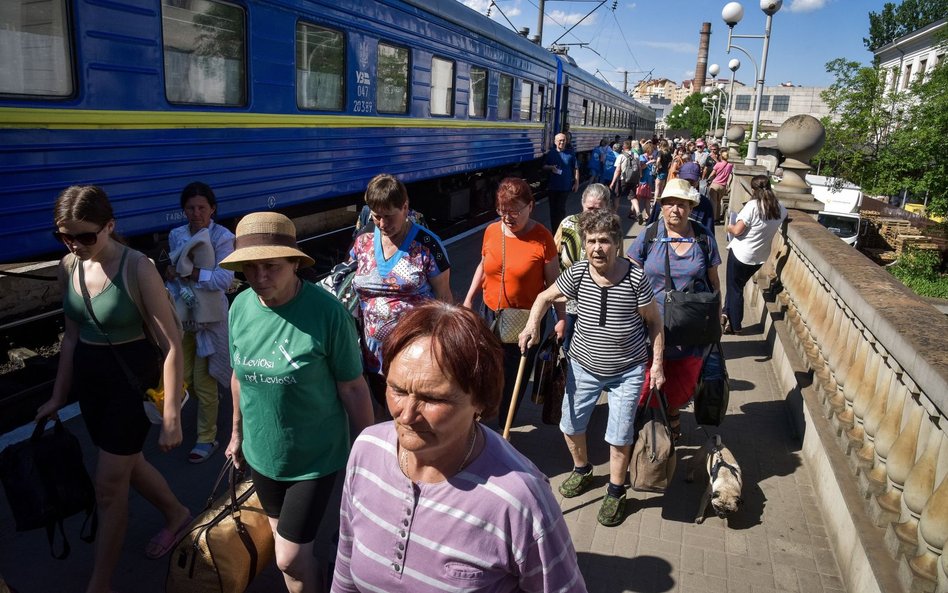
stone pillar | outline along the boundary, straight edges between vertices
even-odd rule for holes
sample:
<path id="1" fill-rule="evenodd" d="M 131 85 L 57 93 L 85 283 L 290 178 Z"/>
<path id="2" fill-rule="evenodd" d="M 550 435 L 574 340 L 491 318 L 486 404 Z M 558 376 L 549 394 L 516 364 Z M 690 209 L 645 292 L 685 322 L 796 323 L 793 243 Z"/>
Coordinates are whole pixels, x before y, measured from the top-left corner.
<path id="1" fill-rule="evenodd" d="M 813 198 L 811 188 L 805 180 L 805 176 L 810 169 L 809 161 L 820 149 L 825 141 L 825 128 L 818 119 L 806 114 L 791 116 L 780 127 L 777 136 L 778 148 L 785 157 L 784 162 L 780 165 L 784 172 L 781 182 L 774 187 L 780 201 L 787 207 L 818 213 L 822 208 L 822 204 Z"/>
<path id="2" fill-rule="evenodd" d="M 739 163 L 741 161 L 741 157 L 738 151 L 738 147 L 743 140 L 746 134 L 745 128 L 740 125 L 733 125 L 728 128 L 727 133 L 728 146 L 727 149 L 729 156 L 729 162 L 733 164 Z"/>

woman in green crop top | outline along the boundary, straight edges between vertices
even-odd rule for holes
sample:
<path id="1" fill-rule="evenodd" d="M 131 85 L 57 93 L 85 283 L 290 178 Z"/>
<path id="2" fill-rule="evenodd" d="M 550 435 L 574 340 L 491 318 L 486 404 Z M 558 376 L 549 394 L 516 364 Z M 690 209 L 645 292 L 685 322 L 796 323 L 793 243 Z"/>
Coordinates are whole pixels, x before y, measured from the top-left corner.
<path id="1" fill-rule="evenodd" d="M 192 516 L 172 492 L 162 475 L 144 458 L 141 449 L 150 427 L 142 405 L 142 394 L 130 384 L 117 360 L 119 356 L 144 385 L 155 385 L 161 376 L 167 393 L 158 445 L 165 452 L 181 444 L 180 402 L 183 390 L 167 388 L 183 385 L 183 368 L 179 333 L 174 311 L 165 295 L 162 280 L 155 266 L 145 257 L 117 241 L 112 234 L 116 224 L 106 193 L 95 186 L 74 186 L 62 191 L 56 202 L 54 212 L 57 236 L 75 257 L 64 257 L 59 270 L 64 292 L 65 330 L 52 398 L 39 408 L 35 421 L 43 422 L 64 405 L 70 392 L 76 394 L 89 434 L 99 450 L 95 483 L 100 525 L 95 544 L 95 561 L 87 593 L 110 592 L 112 575 L 121 553 L 128 516 L 128 490 L 131 485 L 163 514 L 164 526 L 145 548 L 146 555 L 155 559 L 167 553 L 189 525 Z M 127 277 L 136 273 L 144 317 L 129 292 Z M 83 281 L 102 331 L 91 318 L 81 293 Z M 158 341 L 160 350 L 144 336 L 145 323 Z"/>

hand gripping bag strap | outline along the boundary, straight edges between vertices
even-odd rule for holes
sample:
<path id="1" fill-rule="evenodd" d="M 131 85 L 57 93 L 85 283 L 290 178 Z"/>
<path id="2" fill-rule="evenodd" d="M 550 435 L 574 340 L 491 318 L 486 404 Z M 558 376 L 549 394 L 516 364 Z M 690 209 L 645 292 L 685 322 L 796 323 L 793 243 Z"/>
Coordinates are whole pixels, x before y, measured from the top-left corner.
<path id="1" fill-rule="evenodd" d="M 220 593 L 243 590 L 273 558 L 273 539 L 268 520 L 261 508 L 252 484 L 243 481 L 229 458 L 218 476 L 205 509 L 192 523 L 185 537 L 172 550 L 165 590 L 171 593 Z M 229 482 L 224 493 L 218 493 L 226 476 Z"/>

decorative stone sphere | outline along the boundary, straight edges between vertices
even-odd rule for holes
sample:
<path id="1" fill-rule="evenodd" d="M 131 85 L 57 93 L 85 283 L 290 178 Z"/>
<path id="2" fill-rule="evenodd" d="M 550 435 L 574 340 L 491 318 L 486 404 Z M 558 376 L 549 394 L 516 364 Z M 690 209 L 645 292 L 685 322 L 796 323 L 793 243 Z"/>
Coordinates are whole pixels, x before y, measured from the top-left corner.
<path id="1" fill-rule="evenodd" d="M 740 125 L 733 125 L 728 129 L 727 134 L 727 138 L 730 144 L 738 144 L 742 142 L 745 136 L 746 132 L 744 127 Z"/>
<path id="2" fill-rule="evenodd" d="M 778 149 L 785 155 L 793 158 L 802 162 L 808 162 L 818 152 L 825 142 L 825 129 L 822 123 L 812 115 L 800 114 L 789 118 L 780 126 L 777 136 Z"/>
<path id="3" fill-rule="evenodd" d="M 713 133 L 714 137 L 717 138 L 722 138 L 724 134 L 724 129 L 722 128 L 716 128 Z"/>

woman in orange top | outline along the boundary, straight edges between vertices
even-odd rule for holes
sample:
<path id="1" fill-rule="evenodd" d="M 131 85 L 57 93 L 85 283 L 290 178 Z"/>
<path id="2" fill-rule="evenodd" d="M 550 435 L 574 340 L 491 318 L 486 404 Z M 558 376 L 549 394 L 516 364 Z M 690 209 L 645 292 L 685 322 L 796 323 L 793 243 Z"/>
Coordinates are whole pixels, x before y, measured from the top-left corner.
<path id="1" fill-rule="evenodd" d="M 496 210 L 501 219 L 486 228 L 482 245 L 481 260 L 475 272 L 463 306 L 471 308 L 476 297 L 481 293 L 487 320 L 491 324 L 500 308 L 530 309 L 540 292 L 554 283 L 559 273 L 557 253 L 552 234 L 546 227 L 531 218 L 535 203 L 530 187 L 522 178 L 505 178 L 499 185 L 496 200 Z M 500 427 L 504 426 L 512 395 L 521 356 L 518 343 L 503 344 L 505 382 L 498 423 Z M 539 346 L 534 346 L 527 351 L 527 367 L 520 388 L 518 408 Z M 558 337 L 562 340 L 565 323 L 565 310 L 558 304 L 555 330 Z"/>

